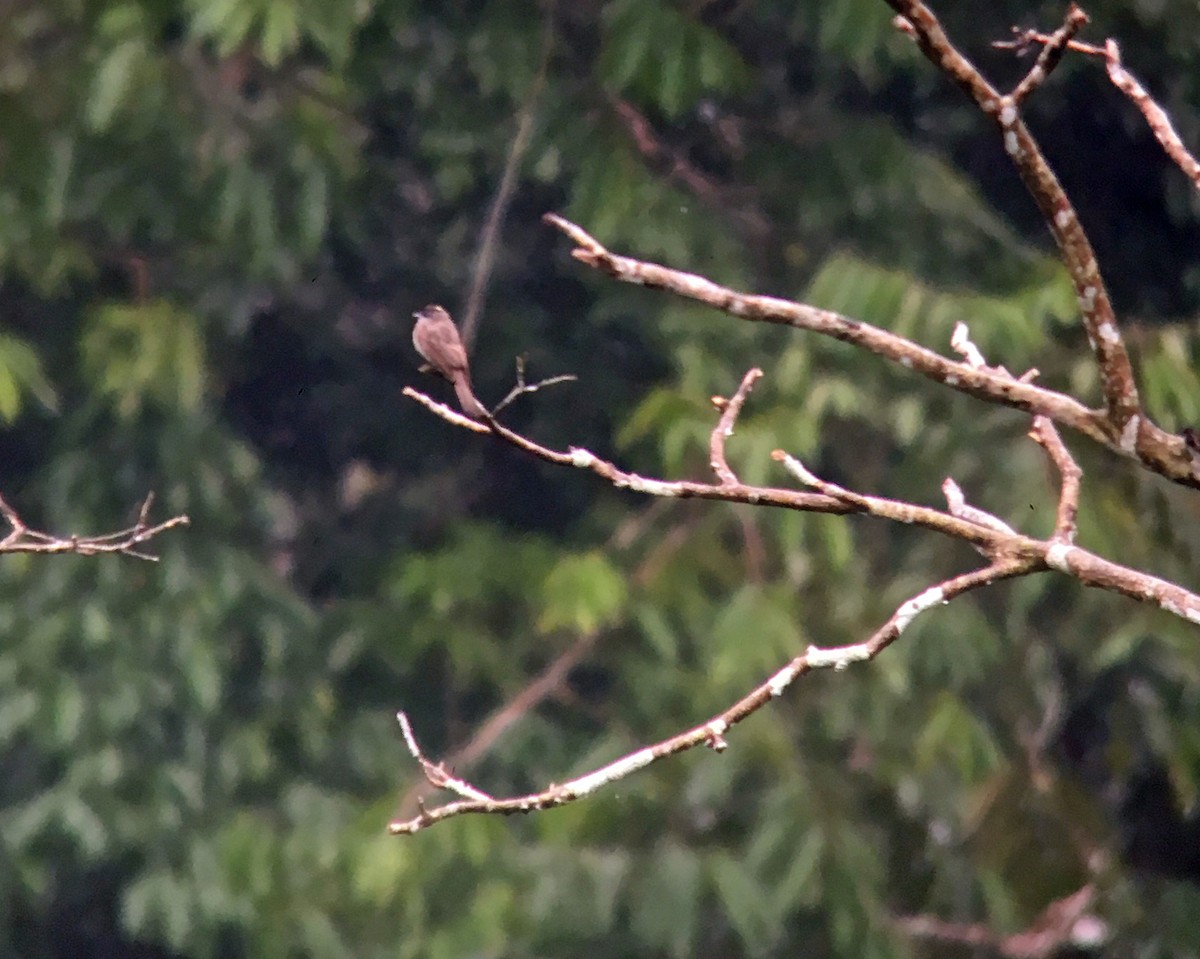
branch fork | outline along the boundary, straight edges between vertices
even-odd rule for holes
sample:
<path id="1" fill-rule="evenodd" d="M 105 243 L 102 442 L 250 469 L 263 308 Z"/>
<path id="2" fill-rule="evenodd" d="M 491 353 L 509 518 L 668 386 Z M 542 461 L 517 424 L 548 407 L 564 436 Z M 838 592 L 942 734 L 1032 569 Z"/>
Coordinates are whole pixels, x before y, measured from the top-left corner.
<path id="1" fill-rule="evenodd" d="M 702 745 L 720 751 L 728 747 L 727 732 L 815 669 L 841 670 L 871 660 L 899 638 L 918 616 L 967 592 L 1011 578 L 1052 571 L 1070 576 L 1083 586 L 1116 592 L 1200 625 L 1200 595 L 1149 574 L 1113 563 L 1075 544 L 1082 473 L 1058 432 L 1067 427 L 1182 485 L 1200 489 L 1200 440 L 1192 429 L 1177 437 L 1157 427 L 1143 411 L 1128 355 L 1091 245 L 1069 200 L 1020 116 L 1020 106 L 1045 82 L 1068 50 L 1104 56 L 1112 81 L 1136 102 L 1168 151 L 1200 186 L 1200 167 L 1177 157 L 1177 135 L 1123 68 L 1114 42 L 1095 49 L 1074 39 L 1088 18 L 1074 3 L 1053 35 L 1022 33 L 1010 45 L 1019 51 L 1041 47 L 1035 63 L 1009 94 L 997 92 L 951 43 L 934 14 L 920 0 L 887 0 L 897 12 L 897 26 L 998 125 L 1004 147 L 1043 214 L 1075 286 L 1083 324 L 1096 359 L 1103 388 L 1103 407 L 1092 410 L 1069 395 L 1036 385 L 1036 369 L 1015 377 L 1003 367 L 989 366 L 963 323 L 956 326 L 949 347 L 963 359 L 956 361 L 909 340 L 857 320 L 804 304 L 731 290 L 698 275 L 612 253 L 581 227 L 552 212 L 542 218 L 574 242 L 573 259 L 622 281 L 658 289 L 711 306 L 739 319 L 787 325 L 844 341 L 977 399 L 1023 411 L 1033 417 L 1029 435 L 1045 452 L 1059 479 L 1054 531 L 1044 540 L 1022 534 L 997 516 L 971 504 L 953 477 L 942 484 L 946 510 L 850 490 L 822 479 L 797 457 L 778 449 L 771 455 L 804 490 L 743 485 L 728 461 L 725 445 L 762 370 L 748 370 L 732 398 L 713 397 L 719 418 L 709 437 L 709 464 L 717 482 L 657 479 L 629 472 L 581 447 L 553 450 L 492 420 L 480 424 L 410 388 L 403 393 L 452 425 L 498 438 L 545 462 L 590 471 L 616 487 L 656 497 L 706 499 L 833 514 L 856 513 L 922 527 L 970 545 L 987 559 L 985 566 L 931 585 L 904 602 L 864 641 L 838 646 L 810 646 L 737 701 L 700 725 L 634 751 L 579 777 L 521 796 L 497 799 L 424 756 L 405 714 L 398 716 L 406 744 L 430 785 L 460 798 L 389 824 L 392 834 L 411 834 L 443 820 L 466 814 L 527 812 L 570 803 L 666 757 Z"/>
<path id="2" fill-rule="evenodd" d="M 181 514 L 156 524 L 150 523 L 149 516 L 154 500 L 152 492 L 142 502 L 135 525 L 109 533 L 87 536 L 75 534 L 59 536 L 31 528 L 4 498 L 0 495 L 0 515 L 11 529 L 0 541 L 0 553 L 40 553 L 51 554 L 72 553 L 83 555 L 115 553 L 153 562 L 158 561 L 158 557 L 141 549 L 140 546 L 170 529 L 189 524 L 189 517 Z"/>

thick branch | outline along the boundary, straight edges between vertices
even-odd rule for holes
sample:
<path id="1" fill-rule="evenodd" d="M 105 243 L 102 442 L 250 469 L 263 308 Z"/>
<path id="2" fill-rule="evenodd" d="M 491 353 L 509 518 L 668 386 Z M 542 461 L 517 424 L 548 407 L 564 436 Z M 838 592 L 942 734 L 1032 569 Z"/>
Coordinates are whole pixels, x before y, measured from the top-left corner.
<path id="1" fill-rule="evenodd" d="M 698 275 L 611 253 L 581 227 L 553 213 L 542 218 L 572 239 L 577 244 L 571 255 L 581 262 L 608 274 L 621 281 L 663 290 L 708 305 L 742 319 L 793 326 L 855 345 L 951 388 L 984 401 L 1045 416 L 1091 438 L 1123 456 L 1134 457 L 1151 470 L 1184 485 L 1200 489 L 1200 479 L 1180 437 L 1165 432 L 1141 416 L 1127 422 L 1125 431 L 1115 435 L 1104 412 L 1088 408 L 1071 396 L 1016 379 L 998 369 L 976 367 L 967 362 L 954 361 L 901 336 L 835 312 L 779 298 L 741 293 Z"/>
<path id="2" fill-rule="evenodd" d="M 1006 151 L 1042 213 L 1074 284 L 1084 326 L 1100 370 L 1105 406 L 1105 420 L 1110 439 L 1125 443 L 1129 453 L 1141 448 L 1140 431 L 1145 424 L 1131 365 L 1092 246 L 1066 193 L 1019 114 L 1017 95 L 1002 95 L 984 79 L 975 66 L 953 46 L 933 12 L 918 0 L 888 0 L 928 58 L 960 87 L 999 128 Z M 1073 8 L 1065 29 L 1072 33 L 1081 23 Z M 1027 95 L 1033 83 L 1022 91 Z"/>

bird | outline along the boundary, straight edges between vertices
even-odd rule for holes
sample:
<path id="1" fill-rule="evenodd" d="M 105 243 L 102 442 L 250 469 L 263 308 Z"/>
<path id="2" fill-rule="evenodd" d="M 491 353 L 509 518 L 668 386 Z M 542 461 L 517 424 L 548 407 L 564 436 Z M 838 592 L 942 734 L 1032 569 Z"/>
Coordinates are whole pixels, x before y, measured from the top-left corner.
<path id="1" fill-rule="evenodd" d="M 490 413 L 475 396 L 472 389 L 467 354 L 458 330 L 449 313 L 441 305 L 431 304 L 412 314 L 416 320 L 412 335 L 414 347 L 427 363 L 429 368 L 451 382 L 454 387 L 462 412 L 475 419 L 490 419 Z"/>

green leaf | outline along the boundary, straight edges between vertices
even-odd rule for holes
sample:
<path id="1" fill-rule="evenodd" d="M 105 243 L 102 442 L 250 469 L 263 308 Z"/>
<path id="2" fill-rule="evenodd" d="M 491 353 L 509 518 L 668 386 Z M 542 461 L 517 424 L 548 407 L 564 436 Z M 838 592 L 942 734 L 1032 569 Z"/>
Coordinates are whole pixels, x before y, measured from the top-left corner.
<path id="1" fill-rule="evenodd" d="M 602 82 L 615 92 L 625 91 L 643 71 L 644 65 L 653 61 L 652 46 L 656 32 L 652 14 L 655 3 L 644 0 L 617 0 L 605 8 L 605 18 L 608 22 L 603 49 L 600 56 L 598 69 Z"/>
<path id="2" fill-rule="evenodd" d="M 45 374 L 39 357 L 33 346 L 12 335 L 0 334 L 0 419 L 8 423 L 13 422 L 21 412 L 23 393 L 31 393 L 45 408 L 55 411 L 58 406 L 57 394 Z"/>
<path id="3" fill-rule="evenodd" d="M 263 60 L 269 66 L 276 67 L 297 48 L 300 40 L 300 31 L 297 8 L 294 0 L 275 0 L 266 7 L 260 42 L 260 48 Z"/>
<path id="4" fill-rule="evenodd" d="M 144 56 L 144 48 L 140 41 L 128 40 L 117 45 L 103 60 L 92 82 L 90 95 L 85 108 L 85 122 L 92 131 L 102 131 L 109 127 L 128 95 L 137 66 Z"/>
<path id="5" fill-rule="evenodd" d="M 55 139 L 51 146 L 45 188 L 45 213 L 48 223 L 57 226 L 62 222 L 65 212 L 75 153 L 75 139 L 69 136 L 60 136 Z"/>
<path id="6" fill-rule="evenodd" d="M 582 634 L 589 634 L 616 621 L 622 615 L 627 599 L 627 588 L 623 575 L 600 552 L 566 557 L 558 562 L 548 574 L 542 588 L 542 612 L 538 620 L 538 629 L 543 633 L 566 628 Z"/>
<path id="7" fill-rule="evenodd" d="M 942 692 L 935 697 L 929 717 L 915 744 L 915 756 L 919 767 L 927 770 L 947 762 L 966 783 L 973 783 L 994 771 L 1001 760 L 1001 753 L 986 727 L 950 692 Z"/>
<path id="8" fill-rule="evenodd" d="M 88 318 L 81 345 L 84 372 L 96 391 L 112 400 L 123 417 L 135 415 L 147 401 L 184 410 L 194 409 L 202 399 L 206 372 L 203 346 L 195 318 L 164 301 L 155 301 L 145 304 L 106 304 L 93 309 Z"/>

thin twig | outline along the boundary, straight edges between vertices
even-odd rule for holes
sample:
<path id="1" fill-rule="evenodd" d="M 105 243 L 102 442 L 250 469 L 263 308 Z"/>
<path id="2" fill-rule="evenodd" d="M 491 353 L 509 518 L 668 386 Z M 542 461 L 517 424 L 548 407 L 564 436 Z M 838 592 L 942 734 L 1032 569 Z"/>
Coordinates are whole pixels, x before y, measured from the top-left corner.
<path id="1" fill-rule="evenodd" d="M 1056 514 L 1054 539 L 1068 543 L 1074 542 L 1077 530 L 1077 518 L 1082 477 L 1081 469 L 1066 447 L 1053 423 L 1045 417 L 1035 417 L 1029 434 L 1046 452 L 1060 475 L 1060 494 Z"/>
<path id="2" fill-rule="evenodd" d="M 1168 155 L 1192 182 L 1196 189 L 1200 189 L 1200 163 L 1186 147 L 1174 127 L 1168 114 L 1149 94 L 1136 78 L 1123 67 L 1117 41 L 1110 39 L 1102 46 L 1070 40 L 1065 49 L 1104 60 L 1110 81 L 1131 100 L 1143 115 L 1148 125 Z M 1021 31 L 1014 29 L 1013 40 L 993 42 L 993 46 L 1002 49 L 1011 49 L 1020 54 L 1034 45 L 1048 45 L 1054 40 L 1053 36 L 1031 30 Z"/>
<path id="3" fill-rule="evenodd" d="M 526 384 L 524 377 L 525 373 L 525 358 L 519 355 L 516 359 L 516 383 L 510 391 L 491 411 L 493 418 L 521 395 L 533 393 L 545 387 L 561 383 L 578 381 L 574 374 L 565 374 L 553 376 L 531 384 Z"/>
<path id="4" fill-rule="evenodd" d="M 1200 189 L 1200 164 L 1186 147 L 1174 128 L 1169 116 L 1154 100 L 1134 77 L 1122 66 L 1119 48 L 1116 41 L 1109 39 L 1105 47 L 1105 53 L 1107 72 L 1112 83 L 1128 97 L 1142 113 L 1148 125 L 1168 155 L 1192 182 L 1195 189 Z"/>
<path id="5" fill-rule="evenodd" d="M 964 495 L 961 489 L 953 478 L 947 477 L 942 484 L 942 489 L 947 501 L 949 512 L 953 515 L 1006 534 L 1016 533 L 1012 527 L 993 514 L 967 503 Z"/>
<path id="6" fill-rule="evenodd" d="M 1012 99 L 1018 106 L 1047 78 L 1060 61 L 1068 45 L 1078 31 L 1090 21 L 1087 14 L 1073 2 L 1069 8 L 1063 24 L 1047 41 L 1042 47 L 1036 62 L 1011 94 Z"/>
<path id="7" fill-rule="evenodd" d="M 734 396 L 727 400 L 722 397 L 713 397 L 713 404 L 722 411 L 721 416 L 710 437 L 710 465 L 724 486 L 738 485 L 739 481 L 734 471 L 729 467 L 725 452 L 725 444 L 728 437 L 732 435 L 737 418 L 748 395 L 755 383 L 763 374 L 761 369 L 753 368 L 745 374 Z"/>
<path id="8" fill-rule="evenodd" d="M 815 512 L 844 513 L 854 511 L 845 504 L 821 495 L 788 489 L 753 487 L 742 485 L 724 486 L 692 481 L 662 481 L 623 470 L 586 449 L 571 446 L 566 452 L 548 448 L 496 422 L 489 424 L 471 420 L 449 407 L 410 387 L 404 387 L 403 393 L 449 423 L 477 433 L 493 433 L 513 445 L 548 462 L 593 472 L 618 488 L 653 496 L 680 499 L 696 498 L 734 502 L 748 502 L 750 496 L 764 505 L 779 506 Z"/>
<path id="9" fill-rule="evenodd" d="M 562 687 L 571 671 L 580 663 L 595 646 L 599 635 L 593 632 L 581 636 L 557 657 L 536 677 L 511 698 L 494 711 L 460 748 L 456 749 L 443 763 L 450 768 L 470 767 L 491 749 L 504 733 L 542 701 Z M 398 808 L 403 811 L 408 809 L 428 791 L 415 786 L 402 798 Z M 426 779 L 436 788 L 443 788 L 426 774 Z"/>
<path id="10" fill-rule="evenodd" d="M 114 553 L 153 562 L 159 558 L 136 547 L 170 529 L 189 524 L 187 515 L 178 515 L 158 524 L 150 524 L 148 518 L 155 497 L 150 493 L 140 506 L 137 520 L 133 526 L 112 532 L 88 536 L 72 535 L 63 537 L 32 529 L 21 518 L 14 508 L 0 495 L 0 516 L 10 526 L 10 531 L 0 542 L 0 553 L 38 553 L 51 554 L 72 553 L 83 555 Z"/>

